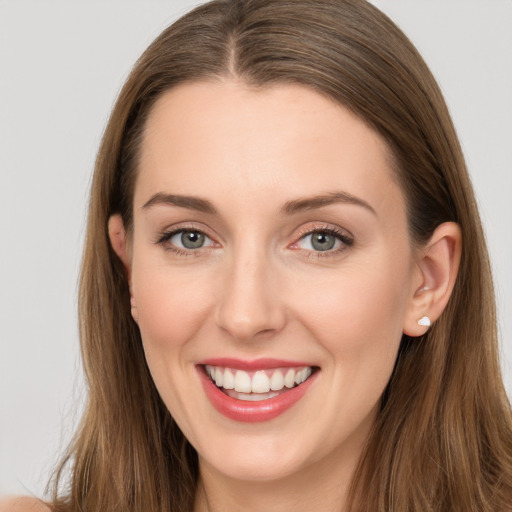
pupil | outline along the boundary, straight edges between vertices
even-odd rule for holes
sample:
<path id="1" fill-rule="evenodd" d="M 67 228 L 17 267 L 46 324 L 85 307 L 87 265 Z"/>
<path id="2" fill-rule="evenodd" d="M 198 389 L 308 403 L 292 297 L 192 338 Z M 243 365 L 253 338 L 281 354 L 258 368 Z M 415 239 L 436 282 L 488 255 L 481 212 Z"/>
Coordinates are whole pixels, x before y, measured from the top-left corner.
<path id="1" fill-rule="evenodd" d="M 333 236 L 326 233 L 315 233 L 312 238 L 312 245 L 316 250 L 320 251 L 324 251 L 329 250 L 333 248 L 335 243 L 335 239 Z"/>
<path id="2" fill-rule="evenodd" d="M 181 237 L 181 241 L 184 247 L 188 249 L 193 249 L 201 247 L 204 243 L 204 235 L 200 233 L 196 232 L 184 231 Z"/>

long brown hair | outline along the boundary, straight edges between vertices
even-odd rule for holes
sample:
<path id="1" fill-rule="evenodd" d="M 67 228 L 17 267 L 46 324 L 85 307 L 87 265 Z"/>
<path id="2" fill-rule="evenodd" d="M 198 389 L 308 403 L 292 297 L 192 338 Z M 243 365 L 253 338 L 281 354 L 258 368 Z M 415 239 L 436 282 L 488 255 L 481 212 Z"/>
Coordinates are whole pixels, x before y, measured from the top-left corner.
<path id="1" fill-rule="evenodd" d="M 81 348 L 89 394 L 84 415 L 70 450 L 54 476 L 54 510 L 59 511 L 188 511 L 193 508 L 198 472 L 197 456 L 173 420 L 157 393 L 146 365 L 138 329 L 131 317 L 125 270 L 111 248 L 106 227 L 110 215 L 121 212 L 126 228 L 131 229 L 133 192 L 144 123 L 157 97 L 179 83 L 231 76 L 257 87 L 280 83 L 295 83 L 309 87 L 347 107 L 383 136 L 392 150 L 396 174 L 406 197 L 411 240 L 418 245 L 426 241 L 441 222 L 456 221 L 463 234 L 462 260 L 456 285 L 445 312 L 428 333 L 419 339 L 403 338 L 393 375 L 382 398 L 381 410 L 353 479 L 350 498 L 352 512 L 422 511 L 453 512 L 512 510 L 512 422 L 509 403 L 500 377 L 493 289 L 483 233 L 461 149 L 443 97 L 427 66 L 405 35 L 382 12 L 363 0 L 215 0 L 192 11 L 165 30 L 140 57 L 121 92 L 112 113 L 99 150 L 93 179 L 79 293 Z"/>

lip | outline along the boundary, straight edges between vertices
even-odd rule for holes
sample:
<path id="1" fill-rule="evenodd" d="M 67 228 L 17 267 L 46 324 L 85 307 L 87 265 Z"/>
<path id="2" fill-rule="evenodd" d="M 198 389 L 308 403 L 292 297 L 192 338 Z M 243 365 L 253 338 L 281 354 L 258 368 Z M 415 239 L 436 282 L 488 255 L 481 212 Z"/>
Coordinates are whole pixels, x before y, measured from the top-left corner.
<path id="1" fill-rule="evenodd" d="M 248 371 L 265 370 L 286 367 L 302 367 L 313 366 L 310 362 L 306 362 L 283 360 L 271 358 L 262 358 L 249 361 L 232 358 L 213 358 L 201 361 L 197 364 L 203 366 L 207 365 L 224 367 Z"/>
<path id="2" fill-rule="evenodd" d="M 252 423 L 269 421 L 279 416 L 296 404 L 305 395 L 312 385 L 320 372 L 316 371 L 303 383 L 275 397 L 265 400 L 253 402 L 235 399 L 222 392 L 206 374 L 204 370 L 204 364 L 242 369 L 248 371 L 259 369 L 266 369 L 295 366 L 312 366 L 302 363 L 281 361 L 274 359 L 262 359 L 252 362 L 229 359 L 211 359 L 196 367 L 200 377 L 205 393 L 215 409 L 228 418 L 240 422 Z"/>

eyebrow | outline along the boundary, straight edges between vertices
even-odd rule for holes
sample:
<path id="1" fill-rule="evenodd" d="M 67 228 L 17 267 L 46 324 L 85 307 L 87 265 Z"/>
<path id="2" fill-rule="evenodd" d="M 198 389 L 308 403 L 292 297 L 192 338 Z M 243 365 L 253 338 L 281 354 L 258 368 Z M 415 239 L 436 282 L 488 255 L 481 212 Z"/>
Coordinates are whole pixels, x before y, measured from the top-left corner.
<path id="1" fill-rule="evenodd" d="M 377 214 L 373 207 L 365 201 L 351 194 L 341 191 L 331 192 L 331 193 L 293 200 L 287 201 L 279 211 L 280 216 L 289 216 L 301 212 L 341 203 L 346 204 L 351 204 L 363 207 L 375 215 Z M 169 205 L 198 211 L 204 213 L 213 215 L 217 214 L 217 210 L 210 201 L 199 197 L 160 193 L 156 193 L 142 206 L 144 210 L 156 205 Z"/>
<path id="2" fill-rule="evenodd" d="M 215 214 L 218 212 L 210 201 L 198 197 L 169 194 L 161 193 L 157 193 L 150 198 L 143 206 L 144 210 L 156 205 L 167 205 L 196 210 L 208 214 Z"/>
<path id="3" fill-rule="evenodd" d="M 348 193 L 341 191 L 338 191 L 306 198 L 288 201 L 280 210 L 280 215 L 291 215 L 300 212 L 340 203 L 357 205 L 366 209 L 375 215 L 377 214 L 373 207 L 365 201 Z"/>

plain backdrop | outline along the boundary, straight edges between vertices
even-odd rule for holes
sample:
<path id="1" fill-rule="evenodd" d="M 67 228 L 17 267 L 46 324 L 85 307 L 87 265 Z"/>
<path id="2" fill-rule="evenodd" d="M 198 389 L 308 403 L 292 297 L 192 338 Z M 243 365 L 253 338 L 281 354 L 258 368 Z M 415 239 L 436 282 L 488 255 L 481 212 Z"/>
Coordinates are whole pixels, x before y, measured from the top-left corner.
<path id="1" fill-rule="evenodd" d="M 0 0 L 0 494 L 23 493 L 42 494 L 49 473 L 71 434 L 84 396 L 77 349 L 76 288 L 88 190 L 95 154 L 109 112 L 121 86 L 136 58 L 163 28 L 198 2 L 187 0 L 60 0 Z M 504 371 L 508 391 L 512 394 L 512 0 L 375 0 L 406 32 L 425 57 L 443 89 L 461 139 L 478 198 L 492 256 L 498 300 Z"/>

